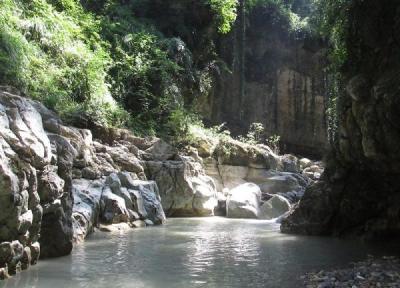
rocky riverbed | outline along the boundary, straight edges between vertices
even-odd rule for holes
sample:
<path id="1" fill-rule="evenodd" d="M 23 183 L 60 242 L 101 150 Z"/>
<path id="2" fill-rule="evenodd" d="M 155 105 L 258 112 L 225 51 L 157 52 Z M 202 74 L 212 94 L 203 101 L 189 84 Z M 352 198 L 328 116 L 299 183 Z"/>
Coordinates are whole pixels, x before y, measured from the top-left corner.
<path id="1" fill-rule="evenodd" d="M 0 91 L 0 189 L 0 278 L 4 278 L 37 263 L 39 257 L 54 257 L 68 255 L 76 243 L 82 241 L 98 227 L 105 231 L 114 229 L 103 225 L 119 224 L 123 227 L 139 227 L 163 224 L 166 217 L 211 216 L 216 214 L 236 218 L 273 219 L 287 212 L 302 196 L 307 186 L 321 176 L 322 168 L 316 163 L 290 155 L 278 156 L 266 145 L 251 145 L 231 139 L 201 139 L 186 151 L 179 151 L 161 139 L 153 137 L 141 138 L 126 130 L 97 126 L 89 130 L 70 126 L 40 103 L 21 96 L 3 87 Z"/>
<path id="2" fill-rule="evenodd" d="M 376 287 L 389 288 L 400 287 L 400 260 L 395 257 L 386 257 L 379 259 L 375 259 L 371 256 L 368 260 L 351 264 L 348 268 L 329 271 L 322 271 L 315 273 L 310 273 L 303 277 L 305 286 L 308 288 L 332 288 L 336 287 L 345 288 L 349 287 L 352 288 L 369 288 Z"/>

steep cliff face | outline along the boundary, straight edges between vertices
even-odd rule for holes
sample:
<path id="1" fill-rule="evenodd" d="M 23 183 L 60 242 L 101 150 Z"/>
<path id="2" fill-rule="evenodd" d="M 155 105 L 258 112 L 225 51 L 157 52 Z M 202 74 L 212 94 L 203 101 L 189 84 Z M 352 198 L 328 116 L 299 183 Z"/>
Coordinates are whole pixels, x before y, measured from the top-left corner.
<path id="1" fill-rule="evenodd" d="M 325 75 L 323 70 L 325 55 L 324 45 L 321 41 L 304 36 L 298 37 L 289 32 L 289 24 L 285 18 L 280 16 L 275 7 L 265 6 L 252 10 L 247 17 L 245 44 L 245 68 L 242 72 L 241 59 L 241 20 L 239 20 L 231 33 L 220 41 L 219 48 L 221 57 L 229 66 L 217 72 L 215 90 L 206 98 L 201 99 L 199 106 L 206 118 L 213 123 L 227 122 L 235 134 L 245 134 L 250 124 L 256 122 L 264 123 L 267 135 L 280 135 L 283 151 L 319 156 L 324 152 L 327 143 L 325 114 L 326 106 Z M 241 79 L 244 75 L 244 94 L 241 90 Z"/>
<path id="2" fill-rule="evenodd" d="M 354 1 L 350 8 L 348 18 L 349 23 L 347 32 L 348 38 L 346 45 L 349 59 L 342 72 L 346 92 L 339 97 L 338 114 L 339 119 L 338 144 L 329 162 L 324 179 L 309 189 L 298 207 L 282 225 L 282 231 L 287 232 L 318 234 L 344 234 L 353 233 L 371 236 L 400 235 L 400 187 L 398 179 L 400 174 L 400 151 L 399 147 L 400 135 L 400 88 L 398 79 L 400 74 L 400 4 L 396 1 L 369 1 Z"/>

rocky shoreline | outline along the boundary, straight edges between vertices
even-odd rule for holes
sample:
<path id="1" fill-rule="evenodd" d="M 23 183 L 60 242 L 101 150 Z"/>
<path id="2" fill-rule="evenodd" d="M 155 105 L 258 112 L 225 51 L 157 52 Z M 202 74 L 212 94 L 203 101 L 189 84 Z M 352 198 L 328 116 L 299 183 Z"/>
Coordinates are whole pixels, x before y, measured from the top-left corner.
<path id="1" fill-rule="evenodd" d="M 292 155 L 277 155 L 266 145 L 251 145 L 231 139 L 200 139 L 186 151 L 179 151 L 161 139 L 153 137 L 144 138 L 138 137 L 128 130 L 94 126 L 91 130 L 68 126 L 54 113 L 40 103 L 13 93 L 3 87 L 0 93 L 0 192 L 0 280 L 28 268 L 42 258 L 68 255 L 76 243 L 82 241 L 97 228 L 106 231 L 163 224 L 167 217 L 211 216 L 216 215 L 236 218 L 273 219 L 289 211 L 294 203 L 298 202 L 308 185 L 321 176 L 322 168 L 308 159 L 299 159 Z M 120 227 L 115 228 L 110 225 L 121 223 Z"/>
<path id="2" fill-rule="evenodd" d="M 350 264 L 348 268 L 328 271 L 320 271 L 316 273 L 310 273 L 302 277 L 304 281 L 304 286 L 308 288 L 336 288 L 334 287 L 343 288 L 370 288 L 374 287 L 385 288 L 394 288 L 400 287 L 400 260 L 395 257 L 385 257 L 378 259 L 371 257 L 365 261 Z"/>

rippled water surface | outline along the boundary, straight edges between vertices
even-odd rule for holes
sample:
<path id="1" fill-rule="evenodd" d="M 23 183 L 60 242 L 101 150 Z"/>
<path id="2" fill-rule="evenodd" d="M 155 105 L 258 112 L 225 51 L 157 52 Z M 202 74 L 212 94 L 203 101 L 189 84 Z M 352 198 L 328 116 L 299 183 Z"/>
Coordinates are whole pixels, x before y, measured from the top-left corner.
<path id="1" fill-rule="evenodd" d="M 335 267 L 356 260 L 364 259 L 369 253 L 374 254 L 385 253 L 358 243 L 325 238 L 303 237 L 280 234 L 278 225 L 262 221 L 232 220 L 221 218 L 194 219 L 169 219 L 168 224 L 162 227 L 137 229 L 119 234 L 96 233 L 85 243 L 75 248 L 71 256 L 38 262 L 39 264 L 11 279 L 0 283 L 0 287 L 35 287 L 39 288 L 106 287 L 149 287 L 178 288 L 201 287 L 297 287 L 301 285 L 300 276 L 309 271 Z"/>

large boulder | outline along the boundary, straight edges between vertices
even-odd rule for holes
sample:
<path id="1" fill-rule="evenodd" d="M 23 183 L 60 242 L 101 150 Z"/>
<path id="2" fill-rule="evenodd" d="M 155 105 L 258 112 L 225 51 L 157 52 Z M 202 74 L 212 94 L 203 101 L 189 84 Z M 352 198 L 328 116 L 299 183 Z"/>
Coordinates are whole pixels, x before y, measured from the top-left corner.
<path id="1" fill-rule="evenodd" d="M 213 215 L 214 209 L 217 205 L 217 201 L 216 188 L 214 182 L 210 177 L 206 176 L 200 163 L 195 162 L 189 158 L 182 157 L 180 161 L 167 161 L 163 162 L 157 161 L 149 161 L 145 162 L 145 169 L 147 177 L 154 180 L 157 184 L 160 190 L 160 194 L 162 201 L 162 205 L 168 216 L 209 216 Z"/>
<path id="2" fill-rule="evenodd" d="M 252 183 L 245 183 L 231 190 L 228 195 L 226 205 L 227 213 L 227 217 L 232 218 L 258 218 L 259 214 L 260 205 L 261 199 L 261 190 L 256 184 Z"/>
<path id="3" fill-rule="evenodd" d="M 163 224 L 166 219 L 165 214 L 163 208 L 161 204 L 161 199 L 156 181 L 151 181 L 135 180 L 131 178 L 130 174 L 126 173 L 119 173 L 118 175 L 120 179 L 122 184 L 127 188 L 133 205 L 133 210 L 139 214 L 143 219 L 147 219 L 151 220 L 155 224 Z"/>
<path id="4" fill-rule="evenodd" d="M 109 224 L 129 223 L 132 224 L 139 219 L 144 220 L 149 220 L 156 224 L 161 224 L 165 222 L 165 215 L 162 207 L 157 185 L 154 181 L 146 181 L 133 179 L 130 172 L 123 171 L 118 173 L 113 173 L 106 177 L 97 180 L 81 179 L 73 179 L 73 186 L 74 204 L 73 213 L 74 241 L 83 241 L 100 223 Z"/>
<path id="5" fill-rule="evenodd" d="M 282 196 L 276 195 L 274 195 L 274 196 L 262 205 L 260 209 L 259 218 L 261 219 L 265 219 L 269 220 L 277 218 L 283 215 L 289 211 L 291 207 L 291 206 L 288 200 Z"/>

